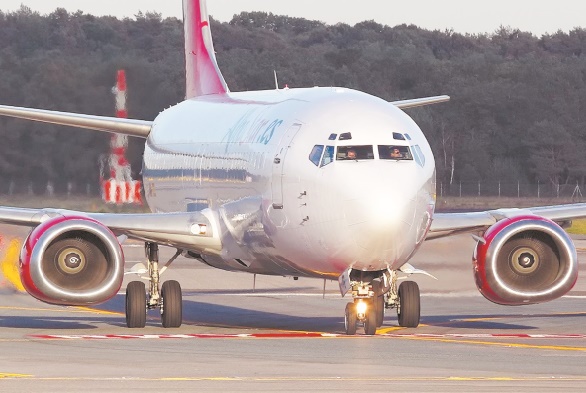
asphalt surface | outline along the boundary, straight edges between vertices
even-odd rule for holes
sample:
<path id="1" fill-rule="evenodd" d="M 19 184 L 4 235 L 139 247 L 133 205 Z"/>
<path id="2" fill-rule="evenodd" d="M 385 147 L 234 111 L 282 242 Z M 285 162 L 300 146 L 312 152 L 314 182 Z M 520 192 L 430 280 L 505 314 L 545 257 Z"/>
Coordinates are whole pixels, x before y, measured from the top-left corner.
<path id="1" fill-rule="evenodd" d="M 0 290 L 0 391 L 73 392 L 142 390 L 147 391 L 432 391 L 584 391 L 586 385 L 586 251 L 578 251 L 581 265 L 579 282 L 567 297 L 546 304 L 520 307 L 505 307 L 492 304 L 480 296 L 474 287 L 470 258 L 474 244 L 469 235 L 427 242 L 413 262 L 416 267 L 427 270 L 438 278 L 416 277 L 422 291 L 422 321 L 418 329 L 400 329 L 393 310 L 386 315 L 384 324 L 373 337 L 362 336 L 362 328 L 355 337 L 344 336 L 343 313 L 346 300 L 339 295 L 336 282 L 326 282 L 326 293 L 323 297 L 323 281 L 277 277 L 254 277 L 250 275 L 218 271 L 181 257 L 162 278 L 179 280 L 184 290 L 184 325 L 177 329 L 163 329 L 156 310 L 150 311 L 145 329 L 126 329 L 124 315 L 124 296 L 120 294 L 107 303 L 95 308 L 61 307 L 47 305 L 14 290 L 5 281 Z M 128 268 L 144 258 L 141 244 L 131 243 L 125 247 Z M 162 250 L 162 259 L 173 255 L 173 250 Z M 586 248 L 586 241 L 576 240 L 577 246 Z"/>

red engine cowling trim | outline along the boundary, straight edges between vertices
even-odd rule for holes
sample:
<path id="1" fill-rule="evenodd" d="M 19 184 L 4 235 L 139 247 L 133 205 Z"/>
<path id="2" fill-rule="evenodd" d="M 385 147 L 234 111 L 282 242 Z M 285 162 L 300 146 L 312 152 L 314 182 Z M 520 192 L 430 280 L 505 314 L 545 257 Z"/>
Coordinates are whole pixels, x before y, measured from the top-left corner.
<path id="1" fill-rule="evenodd" d="M 572 241 L 564 230 L 554 222 L 546 218 L 532 215 L 524 215 L 501 220 L 488 229 L 484 235 L 484 242 L 478 242 L 473 259 L 473 268 L 477 286 L 482 295 L 494 303 L 508 305 L 518 305 L 538 303 L 552 300 L 566 294 L 575 284 L 578 274 L 578 269 L 576 249 Z M 536 233 L 548 235 L 557 248 L 560 261 L 560 269 L 556 279 L 549 287 L 536 290 L 520 290 L 514 287 L 504 279 L 498 269 L 497 259 L 502 248 L 512 237 L 525 233 Z"/>
<path id="2" fill-rule="evenodd" d="M 124 273 L 124 255 L 116 237 L 107 227 L 95 220 L 80 216 L 61 216 L 46 221 L 33 229 L 26 239 L 21 250 L 19 268 L 22 283 L 29 294 L 38 299 L 47 303 L 63 305 L 86 305 L 104 302 L 114 296 L 120 289 Z M 47 248 L 55 239 L 72 231 L 89 233 L 97 238 L 108 252 L 112 268 L 108 273 L 106 279 L 96 288 L 88 288 L 81 290 L 69 290 L 65 288 L 61 288 L 47 278 L 42 268 L 43 255 Z"/>

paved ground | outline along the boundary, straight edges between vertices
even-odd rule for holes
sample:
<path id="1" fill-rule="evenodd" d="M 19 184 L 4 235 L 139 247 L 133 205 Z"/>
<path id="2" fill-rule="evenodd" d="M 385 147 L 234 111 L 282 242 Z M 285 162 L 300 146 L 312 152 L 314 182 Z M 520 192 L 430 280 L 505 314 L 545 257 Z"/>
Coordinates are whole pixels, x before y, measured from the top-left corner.
<path id="1" fill-rule="evenodd" d="M 0 290 L 0 391 L 56 392 L 144 390 L 149 391 L 359 391 L 532 391 L 583 391 L 586 386 L 586 254 L 580 251 L 581 268 L 579 282 L 569 296 L 543 305 L 519 307 L 505 307 L 492 304 L 479 295 L 473 284 L 470 260 L 473 244 L 469 236 L 427 242 L 412 264 L 436 275 L 440 279 L 417 278 L 422 290 L 422 326 L 416 329 L 399 329 L 395 313 L 389 313 L 375 337 L 345 337 L 342 314 L 347 299 L 341 299 L 335 282 L 326 282 L 326 297 L 322 297 L 322 281 L 276 277 L 256 277 L 256 292 L 252 292 L 253 276 L 218 271 L 185 259 L 180 259 L 164 277 L 180 280 L 184 291 L 184 325 L 178 329 L 162 329 L 157 312 L 150 312 L 146 329 L 127 329 L 124 325 L 124 300 L 122 294 L 96 309 L 68 308 L 49 306 L 5 287 Z M 129 265 L 142 259 L 142 245 L 132 243 L 124 249 Z M 578 247 L 586 246 L 586 242 L 577 239 Z M 169 257 L 173 251 L 165 250 L 162 254 Z"/>

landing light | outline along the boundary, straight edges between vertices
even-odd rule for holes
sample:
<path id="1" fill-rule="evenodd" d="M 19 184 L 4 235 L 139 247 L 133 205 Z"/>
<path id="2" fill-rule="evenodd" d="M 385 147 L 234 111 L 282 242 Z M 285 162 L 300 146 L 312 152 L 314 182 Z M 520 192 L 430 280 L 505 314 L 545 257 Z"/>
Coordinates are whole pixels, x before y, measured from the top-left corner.
<path id="1" fill-rule="evenodd" d="M 356 305 L 356 310 L 357 314 L 365 314 L 367 310 L 367 306 L 366 302 L 362 301 L 358 301 Z"/>
<path id="2" fill-rule="evenodd" d="M 207 226 L 204 224 L 193 224 L 191 227 L 191 232 L 195 235 L 205 235 L 207 232 Z"/>

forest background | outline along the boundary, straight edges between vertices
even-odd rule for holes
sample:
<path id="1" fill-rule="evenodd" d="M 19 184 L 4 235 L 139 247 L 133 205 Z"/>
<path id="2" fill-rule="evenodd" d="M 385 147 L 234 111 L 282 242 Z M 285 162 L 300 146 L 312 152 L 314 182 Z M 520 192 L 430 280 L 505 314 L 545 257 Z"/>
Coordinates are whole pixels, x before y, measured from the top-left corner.
<path id="1" fill-rule="evenodd" d="M 274 88 L 273 69 L 278 72 L 280 84 L 291 87 L 340 86 L 356 89 L 390 100 L 449 94 L 452 102 L 408 111 L 429 139 L 435 155 L 441 192 L 456 194 L 467 187 L 480 194 L 481 185 L 490 184 L 520 192 L 520 184 L 534 184 L 552 190 L 583 188 L 586 176 L 586 30 L 582 29 L 540 36 L 505 26 L 491 34 L 465 35 L 450 31 L 429 31 L 412 25 L 384 26 L 370 20 L 351 26 L 346 24 L 328 25 L 321 22 L 262 13 L 242 13 L 225 23 L 211 21 L 217 60 L 232 92 Z M 184 92 L 183 22 L 175 18 L 162 19 L 159 14 L 139 14 L 132 18 L 97 17 L 58 9 L 48 15 L 40 15 L 23 6 L 18 12 L 0 13 L 0 104 L 111 116 L 115 113 L 112 89 L 117 68 L 127 71 L 129 117 L 152 121 L 160 111 L 183 100 Z M 99 193 L 99 157 L 108 152 L 109 135 L 0 117 L 0 194 L 26 191 L 43 194 L 49 182 L 58 194 L 72 188 Z M 131 138 L 128 154 L 135 176 L 139 176 L 144 140 Z"/>

